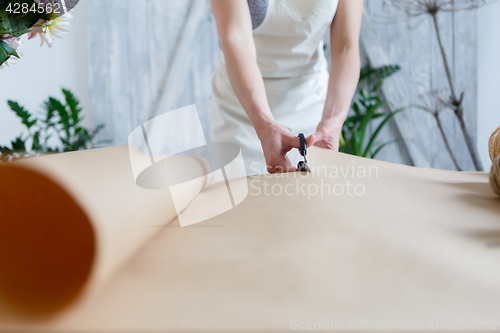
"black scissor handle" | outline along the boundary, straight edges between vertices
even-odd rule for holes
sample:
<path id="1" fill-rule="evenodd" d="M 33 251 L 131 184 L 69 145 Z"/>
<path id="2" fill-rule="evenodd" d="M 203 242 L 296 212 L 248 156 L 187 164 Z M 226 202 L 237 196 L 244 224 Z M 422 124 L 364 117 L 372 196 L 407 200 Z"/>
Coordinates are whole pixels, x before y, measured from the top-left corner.
<path id="1" fill-rule="evenodd" d="M 300 149 L 299 149 L 301 156 L 305 157 L 307 153 L 306 139 L 303 133 L 300 133 L 298 136 L 300 140 Z"/>

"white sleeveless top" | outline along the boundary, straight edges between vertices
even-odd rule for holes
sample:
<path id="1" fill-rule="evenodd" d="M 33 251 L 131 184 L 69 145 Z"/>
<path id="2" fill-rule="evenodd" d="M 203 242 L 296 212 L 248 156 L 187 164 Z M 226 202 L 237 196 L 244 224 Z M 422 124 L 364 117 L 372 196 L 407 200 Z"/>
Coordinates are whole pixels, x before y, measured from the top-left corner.
<path id="1" fill-rule="evenodd" d="M 323 49 L 323 39 L 332 22 L 338 6 L 338 0 L 269 0 L 264 21 L 253 32 L 257 55 L 257 62 L 262 74 L 270 108 L 277 122 L 287 127 L 297 136 L 300 131 L 307 136 L 314 133 L 321 118 L 325 102 L 329 75 Z M 224 57 L 222 56 L 215 68 L 212 84 L 211 119 L 211 140 L 215 142 L 232 142 L 238 144 L 242 149 L 248 175 L 265 173 L 266 167 L 260 142 L 251 123 L 236 96 L 230 84 L 225 65 Z M 298 160 L 297 156 L 289 156 L 291 160 Z"/>

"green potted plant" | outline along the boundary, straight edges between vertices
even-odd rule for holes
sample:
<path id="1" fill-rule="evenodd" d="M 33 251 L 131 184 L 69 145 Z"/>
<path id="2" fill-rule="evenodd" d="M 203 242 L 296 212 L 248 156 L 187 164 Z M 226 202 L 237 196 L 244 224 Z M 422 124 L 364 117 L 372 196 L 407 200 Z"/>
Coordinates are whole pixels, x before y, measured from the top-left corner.
<path id="1" fill-rule="evenodd" d="M 61 89 L 64 96 L 64 102 L 52 97 L 50 97 L 42 103 L 42 111 L 38 115 L 34 115 L 16 102 L 8 100 L 8 104 L 10 108 L 22 122 L 25 128 L 26 133 L 22 133 L 12 141 L 10 147 L 0 146 L 0 161 L 10 161 L 14 159 L 46 153 L 55 153 L 72 151 L 93 148 L 94 144 L 93 140 L 95 135 L 105 126 L 101 125 L 92 130 L 86 128 L 81 125 L 82 117 L 78 99 L 69 90 Z"/>

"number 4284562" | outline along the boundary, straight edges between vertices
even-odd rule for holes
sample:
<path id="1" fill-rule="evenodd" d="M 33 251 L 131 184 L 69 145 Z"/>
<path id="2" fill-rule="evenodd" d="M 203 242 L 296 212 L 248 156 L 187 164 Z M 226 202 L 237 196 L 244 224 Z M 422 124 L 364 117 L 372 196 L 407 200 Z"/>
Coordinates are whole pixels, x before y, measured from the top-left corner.
<path id="1" fill-rule="evenodd" d="M 33 3 L 30 7 L 30 4 L 26 3 L 9 3 L 5 11 L 12 14 L 20 14 L 35 13 L 44 14 L 42 13 L 48 14 L 52 13 L 59 14 L 60 12 L 60 4 L 56 2 L 53 6 L 50 2 L 45 4 L 41 3 Z"/>

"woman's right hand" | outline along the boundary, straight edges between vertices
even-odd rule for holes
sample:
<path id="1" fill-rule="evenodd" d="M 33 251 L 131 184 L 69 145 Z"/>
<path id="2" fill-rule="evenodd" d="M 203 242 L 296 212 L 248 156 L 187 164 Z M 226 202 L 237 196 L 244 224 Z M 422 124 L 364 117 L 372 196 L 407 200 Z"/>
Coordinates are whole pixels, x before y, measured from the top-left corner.
<path id="1" fill-rule="evenodd" d="M 268 172 L 272 174 L 286 172 L 295 172 L 296 168 L 290 163 L 286 157 L 287 153 L 294 148 L 300 149 L 300 142 L 299 138 L 295 136 L 285 127 L 275 122 L 271 122 L 261 130 L 258 133 L 264 153 Z M 313 143 L 310 137 L 307 141 L 309 147 Z"/>
<path id="2" fill-rule="evenodd" d="M 257 63 L 257 54 L 252 29 L 250 10 L 246 0 L 211 0 L 213 14 L 215 18 L 221 46 L 225 58 L 227 73 L 233 89 L 239 101 L 255 128 L 261 142 L 269 173 L 297 171 L 286 158 L 286 153 L 294 148 L 299 148 L 299 139 L 291 134 L 289 130 L 276 123 L 269 107 L 262 74 Z"/>

